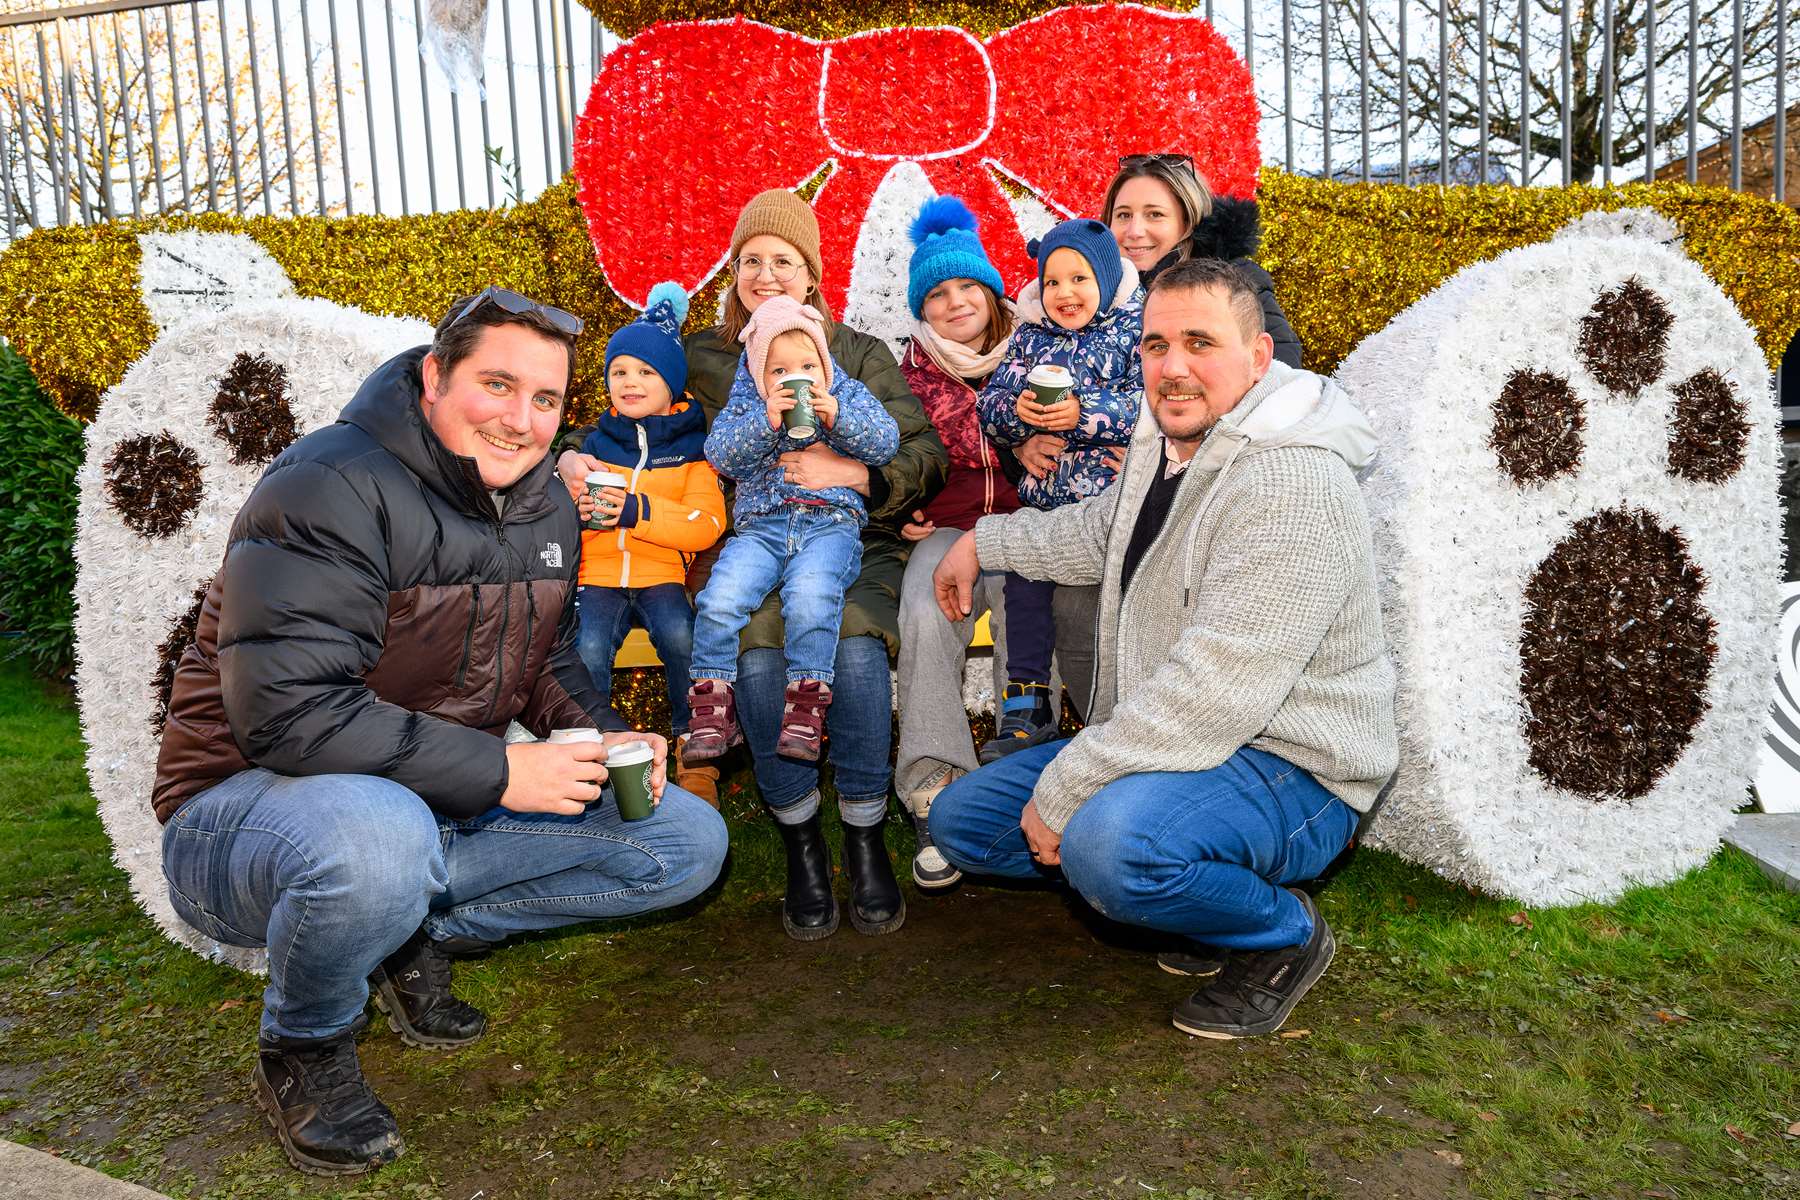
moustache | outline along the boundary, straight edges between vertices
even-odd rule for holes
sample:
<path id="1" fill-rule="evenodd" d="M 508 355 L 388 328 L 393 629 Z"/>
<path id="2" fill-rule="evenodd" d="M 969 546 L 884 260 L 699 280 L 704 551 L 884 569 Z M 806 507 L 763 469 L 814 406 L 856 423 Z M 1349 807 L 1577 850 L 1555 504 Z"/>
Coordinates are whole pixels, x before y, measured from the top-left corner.
<path id="1" fill-rule="evenodd" d="M 1157 388 L 1157 396 L 1164 398 L 1174 396 L 1203 397 L 1203 391 L 1189 386 L 1164 382 L 1160 382 Z"/>

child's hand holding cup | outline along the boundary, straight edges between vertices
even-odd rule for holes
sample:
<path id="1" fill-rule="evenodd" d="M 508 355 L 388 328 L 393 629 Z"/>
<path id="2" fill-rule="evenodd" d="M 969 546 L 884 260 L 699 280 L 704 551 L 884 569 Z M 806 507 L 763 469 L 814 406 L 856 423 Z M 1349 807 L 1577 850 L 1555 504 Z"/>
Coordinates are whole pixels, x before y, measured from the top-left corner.
<path id="1" fill-rule="evenodd" d="M 585 478 L 586 491 L 594 500 L 593 516 L 583 521 L 584 527 L 592 529 L 609 529 L 615 527 L 621 514 L 629 485 L 628 478 L 619 472 L 603 469 L 588 473 Z"/>
<path id="2" fill-rule="evenodd" d="M 1067 368 L 1055 363 L 1042 363 L 1033 368 L 1026 378 L 1027 390 L 1021 393 L 1017 406 L 1017 415 L 1025 424 L 1052 432 L 1062 432 L 1074 428 L 1079 422 L 1079 407 L 1064 400 L 1073 385 L 1073 377 Z"/>

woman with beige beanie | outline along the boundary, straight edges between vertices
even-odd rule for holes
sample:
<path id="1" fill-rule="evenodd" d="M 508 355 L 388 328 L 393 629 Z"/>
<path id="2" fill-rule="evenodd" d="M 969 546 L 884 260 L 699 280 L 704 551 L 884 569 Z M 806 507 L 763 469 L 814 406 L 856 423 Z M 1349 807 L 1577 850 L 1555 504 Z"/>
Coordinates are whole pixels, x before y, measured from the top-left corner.
<path id="1" fill-rule="evenodd" d="M 723 408 L 744 359 L 739 337 L 756 307 L 782 294 L 824 313 L 833 373 L 857 379 L 873 393 L 900 428 L 899 450 L 887 464 L 872 468 L 817 443 L 781 457 L 786 479 L 805 488 L 849 487 L 865 497 L 868 514 L 860 572 L 846 594 L 827 729 L 840 814 L 852 925 L 866 935 L 890 932 L 903 924 L 906 908 L 882 839 L 891 780 L 891 659 L 899 652 L 898 603 L 907 550 L 898 530 L 944 484 L 949 457 L 885 342 L 834 321 L 819 288 L 824 275 L 817 221 L 809 205 L 789 190 L 773 189 L 755 196 L 740 213 L 726 267 L 733 273 L 718 325 L 685 335 L 690 389 L 711 422 Z M 821 823 L 818 766 L 777 756 L 786 677 L 779 603 L 772 597 L 752 618 L 743 636 L 737 686 L 737 716 L 751 749 L 758 788 L 781 830 L 787 854 L 788 881 L 783 908 L 783 927 L 799 941 L 827 937 L 840 923 Z M 589 468 L 580 453 L 565 453 L 558 468 L 575 492 Z"/>

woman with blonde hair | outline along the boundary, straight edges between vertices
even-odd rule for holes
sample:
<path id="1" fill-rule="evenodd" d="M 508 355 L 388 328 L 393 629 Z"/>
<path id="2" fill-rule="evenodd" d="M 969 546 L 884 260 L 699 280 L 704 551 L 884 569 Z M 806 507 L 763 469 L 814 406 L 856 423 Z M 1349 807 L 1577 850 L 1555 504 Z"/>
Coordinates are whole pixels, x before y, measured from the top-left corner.
<path id="1" fill-rule="evenodd" d="M 1188 154 L 1134 154 L 1120 158 L 1120 168 L 1107 191 L 1101 219 L 1108 225 L 1147 289 L 1157 274 L 1177 262 L 1193 258 L 1211 258 L 1231 261 L 1250 281 L 1263 308 L 1265 330 L 1272 336 L 1276 359 L 1297 368 L 1302 366 L 1302 345 L 1281 309 L 1270 275 L 1252 259 L 1261 236 L 1257 202 L 1214 195 Z"/>

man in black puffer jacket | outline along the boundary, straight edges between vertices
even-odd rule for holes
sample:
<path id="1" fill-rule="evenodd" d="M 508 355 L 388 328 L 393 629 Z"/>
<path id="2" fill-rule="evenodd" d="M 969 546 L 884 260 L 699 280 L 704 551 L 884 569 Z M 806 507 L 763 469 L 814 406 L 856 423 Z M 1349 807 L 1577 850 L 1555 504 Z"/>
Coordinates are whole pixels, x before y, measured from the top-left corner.
<path id="1" fill-rule="evenodd" d="M 636 732 L 597 694 L 576 652 L 575 593 L 581 530 L 574 505 L 548 462 L 572 368 L 578 319 L 498 288 L 452 305 L 431 343 L 389 360 L 368 379 L 334 425 L 298 440 L 270 466 L 234 522 L 225 559 L 205 598 L 195 637 L 177 667 L 152 800 L 164 828 L 164 870 L 177 914 L 226 944 L 268 947 L 269 971 L 253 1086 L 292 1163 L 315 1174 L 355 1174 L 397 1157 L 403 1145 L 393 1116 L 363 1080 L 354 1047 L 370 992 L 407 1043 L 449 1049 L 480 1037 L 486 1016 L 450 994 L 449 952 L 482 949 L 514 933 L 665 908 L 697 896 L 717 877 L 727 845 L 724 825 L 712 807 L 665 782 L 664 740 Z M 607 747 L 640 737 L 654 746 L 652 816 L 625 826 L 605 788 Z M 558 728 L 600 729 L 602 741 L 505 744 L 503 734 L 514 719 L 539 738 Z"/>

